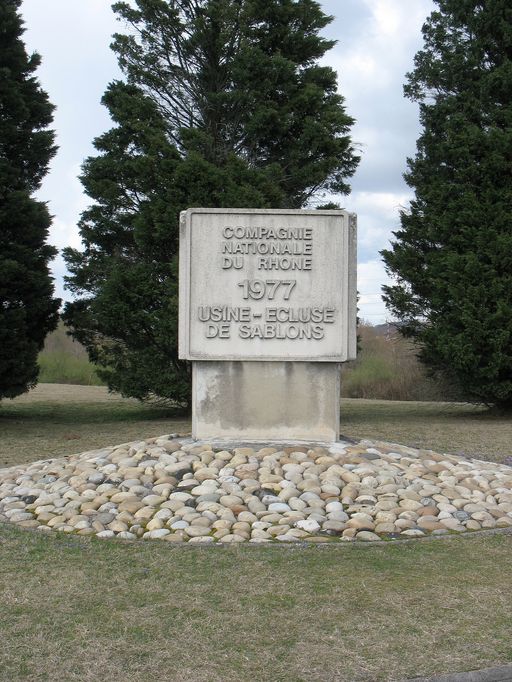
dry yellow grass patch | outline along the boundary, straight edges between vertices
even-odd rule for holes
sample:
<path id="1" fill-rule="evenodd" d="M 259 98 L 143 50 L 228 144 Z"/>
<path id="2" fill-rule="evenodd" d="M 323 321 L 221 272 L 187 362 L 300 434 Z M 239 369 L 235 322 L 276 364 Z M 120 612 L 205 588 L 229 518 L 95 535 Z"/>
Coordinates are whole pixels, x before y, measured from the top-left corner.
<path id="1" fill-rule="evenodd" d="M 190 431 L 190 420 L 186 415 L 124 399 L 118 395 L 109 394 L 105 387 L 41 384 L 32 391 L 14 400 L 0 402 L 0 468 L 21 462 L 73 453 L 134 440 L 140 440 L 172 432 L 185 433 Z M 412 446 L 500 461 L 512 455 L 512 422 L 510 418 L 498 415 L 484 408 L 464 404 L 386 401 L 343 399 L 341 407 L 341 431 L 345 436 L 355 439 L 365 438 L 390 441 Z"/>
<path id="2" fill-rule="evenodd" d="M 512 660 L 510 635 L 512 604 L 505 568 L 512 557 L 512 536 L 456 538 L 387 546 L 289 547 L 173 547 L 164 542 L 122 543 L 26 532 L 6 526 L 0 527 L 2 562 L 0 567 L 2 656 L 1 681 L 135 681 L 249 682 L 255 680 L 364 682 L 388 680 L 489 666 Z"/>

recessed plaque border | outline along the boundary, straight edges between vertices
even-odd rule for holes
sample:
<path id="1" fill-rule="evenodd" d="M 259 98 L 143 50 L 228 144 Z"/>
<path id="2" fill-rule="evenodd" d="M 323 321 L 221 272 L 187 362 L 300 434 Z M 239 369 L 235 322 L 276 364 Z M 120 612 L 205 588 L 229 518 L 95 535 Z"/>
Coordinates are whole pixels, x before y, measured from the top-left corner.
<path id="1" fill-rule="evenodd" d="M 193 361 L 260 361 L 281 362 L 285 361 L 296 362 L 327 362 L 339 363 L 356 358 L 357 280 L 357 221 L 356 214 L 341 210 L 332 210 L 320 211 L 308 209 L 301 210 L 283 209 L 231 209 L 191 208 L 180 213 L 179 281 L 179 358 Z M 323 216 L 337 216 L 341 219 L 343 264 L 343 280 L 340 284 L 341 298 L 342 333 L 339 340 L 339 349 L 336 353 L 306 356 L 297 356 L 287 353 L 272 356 L 257 354 L 225 354 L 191 351 L 191 287 L 192 265 L 192 226 L 193 216 L 199 214 L 225 215 L 300 216 L 309 215 L 319 218 Z"/>

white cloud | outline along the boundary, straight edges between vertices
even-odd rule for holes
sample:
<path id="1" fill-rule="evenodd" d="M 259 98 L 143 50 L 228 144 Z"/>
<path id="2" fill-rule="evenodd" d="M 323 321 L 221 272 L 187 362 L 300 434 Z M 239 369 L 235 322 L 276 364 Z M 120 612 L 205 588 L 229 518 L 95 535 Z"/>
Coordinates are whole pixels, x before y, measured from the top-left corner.
<path id="1" fill-rule="evenodd" d="M 430 10 L 432 6 L 431 0 L 418 0 L 406 2 L 402 0 L 362 0 L 370 11 L 373 18 L 373 30 L 378 40 L 386 43 L 390 40 L 402 39 L 401 43 L 407 43 L 412 24 L 420 28 L 427 14 Z"/>
<path id="2" fill-rule="evenodd" d="M 61 298 L 64 301 L 70 300 L 70 294 L 64 290 L 64 276 L 68 274 L 65 262 L 59 253 L 51 263 L 51 273 L 54 279 L 55 292 L 54 293 L 55 297 Z"/>
<path id="3" fill-rule="evenodd" d="M 63 221 L 58 218 L 54 218 L 50 231 L 50 235 L 49 242 L 60 250 L 68 246 L 81 249 L 81 242 L 78 229 L 76 223 L 68 223 Z"/>
<path id="4" fill-rule="evenodd" d="M 345 35 L 342 41 L 323 60 L 336 69 L 340 76 L 341 92 L 354 103 L 365 99 L 369 104 L 376 95 L 383 96 L 385 92 L 394 87 L 401 87 L 405 73 L 412 65 L 413 57 L 420 44 L 421 27 L 433 7 L 432 0 L 417 0 L 413 2 L 401 0 L 362 0 L 369 16 L 364 24 L 364 34 Z"/>
<path id="5" fill-rule="evenodd" d="M 356 212 L 361 211 L 371 214 L 378 214 L 380 218 L 387 220 L 391 220 L 397 217 L 399 209 L 408 203 L 409 199 L 409 194 L 405 193 L 381 192 L 369 192 L 362 191 L 351 194 L 351 204 Z"/>
<path id="6" fill-rule="evenodd" d="M 381 297 L 381 286 L 391 282 L 385 271 L 382 261 L 378 260 L 372 260 L 358 264 L 359 318 L 373 324 L 379 324 L 389 320 L 390 316 Z"/>
<path id="7" fill-rule="evenodd" d="M 347 202 L 347 207 L 358 214 L 358 247 L 362 260 L 367 260 L 372 254 L 376 256 L 379 251 L 388 246 L 392 231 L 396 230 L 399 225 L 399 212 L 400 208 L 407 205 L 410 196 L 406 193 L 378 192 L 354 192 Z"/>
<path id="8" fill-rule="evenodd" d="M 56 162 L 37 195 L 41 201 L 48 201 L 48 208 L 53 217 L 49 233 L 49 242 L 60 250 L 68 246 L 75 248 L 81 248 L 81 242 L 77 225 L 81 214 L 90 202 L 89 198 L 83 193 L 83 189 L 78 177 L 80 170 L 77 164 L 68 165 Z"/>
<path id="9" fill-rule="evenodd" d="M 373 14 L 374 20 L 378 28 L 379 35 L 385 38 L 394 38 L 399 31 L 401 22 L 400 9 L 393 0 L 365 0 Z"/>

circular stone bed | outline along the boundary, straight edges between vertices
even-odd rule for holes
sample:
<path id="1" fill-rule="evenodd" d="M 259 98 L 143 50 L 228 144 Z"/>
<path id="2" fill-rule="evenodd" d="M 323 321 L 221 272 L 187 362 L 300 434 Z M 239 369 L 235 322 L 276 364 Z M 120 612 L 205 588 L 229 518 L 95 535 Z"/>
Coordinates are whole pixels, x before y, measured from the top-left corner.
<path id="1" fill-rule="evenodd" d="M 409 538 L 512 526 L 512 467 L 380 442 L 336 443 L 331 446 L 234 447 L 228 450 L 171 435 L 0 470 L 0 519 L 27 528 L 109 538 L 136 539 L 161 539 L 174 543 L 301 542 L 374 541 L 389 538 Z"/>

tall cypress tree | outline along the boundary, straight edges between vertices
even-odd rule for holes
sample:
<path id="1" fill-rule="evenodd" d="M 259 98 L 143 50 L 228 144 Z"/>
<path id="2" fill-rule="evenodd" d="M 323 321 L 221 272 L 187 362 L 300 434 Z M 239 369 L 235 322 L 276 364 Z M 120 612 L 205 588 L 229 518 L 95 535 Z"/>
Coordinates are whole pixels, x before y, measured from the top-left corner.
<path id="1" fill-rule="evenodd" d="M 118 2 L 113 8 L 130 27 L 128 35 L 115 35 L 113 45 L 127 80 L 110 84 L 103 100 L 116 125 L 94 142 L 100 155 L 86 160 L 81 181 L 94 204 L 83 214 L 80 225 L 85 251 L 65 250 L 71 275 L 67 283 L 79 298 L 66 307 L 65 317 L 76 338 L 86 345 L 92 359 L 104 367 L 101 373 L 111 388 L 141 399 L 155 398 L 187 405 L 190 391 L 189 367 L 177 358 L 177 271 L 179 211 L 192 206 L 275 208 L 304 206 L 313 195 L 327 191 L 348 192 L 347 182 L 358 162 L 348 134 L 353 121 L 345 112 L 343 98 L 336 92 L 336 73 L 317 62 L 333 44 L 318 34 L 329 21 L 314 0 L 138 0 L 133 4 Z"/>
<path id="2" fill-rule="evenodd" d="M 435 0 L 438 7 L 423 26 L 424 49 L 415 56 L 415 70 L 409 74 L 405 92 L 410 99 L 419 103 L 423 131 L 418 141 L 416 157 L 408 161 L 407 183 L 416 191 L 410 210 L 401 214 L 401 225 L 391 249 L 382 253 L 389 272 L 396 280 L 396 284 L 384 288 L 386 302 L 400 323 L 402 332 L 420 343 L 420 358 L 434 371 L 440 371 L 471 400 L 512 408 L 512 9 L 509 0 Z"/>
<path id="3" fill-rule="evenodd" d="M 47 129 L 52 121 L 53 107 L 33 74 L 41 62 L 38 54 L 28 56 L 21 38 L 24 30 L 19 12 L 20 0 L 0 0 L 0 397 L 13 398 L 34 386 L 38 375 L 37 356 L 47 333 L 56 327 L 60 300 L 53 298 L 53 284 L 47 264 L 57 251 L 46 243 L 51 219 L 46 205 L 32 198 L 48 169 L 49 162 L 56 150 L 53 131 Z"/>

